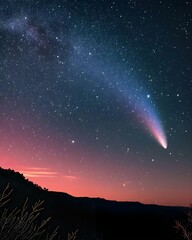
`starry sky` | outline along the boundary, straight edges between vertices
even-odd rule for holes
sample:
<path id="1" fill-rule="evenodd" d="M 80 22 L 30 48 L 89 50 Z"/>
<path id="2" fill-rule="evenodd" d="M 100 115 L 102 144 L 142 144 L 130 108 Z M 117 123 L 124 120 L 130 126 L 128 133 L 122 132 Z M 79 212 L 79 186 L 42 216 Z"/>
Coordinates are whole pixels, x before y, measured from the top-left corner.
<path id="1" fill-rule="evenodd" d="M 192 201 L 192 39 L 192 1 L 157 0 L 153 1 L 124 0 L 64 0 L 46 1 L 0 0 L 0 166 L 18 171 L 37 184 L 50 190 L 66 192 L 75 196 L 99 197 L 119 201 L 138 201 L 145 203 L 188 206 Z"/>

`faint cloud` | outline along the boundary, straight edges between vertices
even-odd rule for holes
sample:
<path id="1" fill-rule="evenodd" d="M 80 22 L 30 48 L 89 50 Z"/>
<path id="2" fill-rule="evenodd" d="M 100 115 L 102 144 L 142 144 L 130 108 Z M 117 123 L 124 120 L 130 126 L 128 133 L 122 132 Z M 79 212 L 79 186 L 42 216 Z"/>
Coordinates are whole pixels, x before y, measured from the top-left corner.
<path id="1" fill-rule="evenodd" d="M 59 174 L 59 173 L 55 171 L 51 171 L 47 168 L 33 167 L 30 167 L 23 169 L 22 172 L 25 177 L 32 177 L 30 178 L 34 177 L 37 178 L 35 177 L 48 178 L 53 178 L 58 176 Z"/>
<path id="2" fill-rule="evenodd" d="M 72 175 L 63 175 L 62 177 L 66 179 L 66 180 L 73 181 L 78 179 L 79 177 Z"/>

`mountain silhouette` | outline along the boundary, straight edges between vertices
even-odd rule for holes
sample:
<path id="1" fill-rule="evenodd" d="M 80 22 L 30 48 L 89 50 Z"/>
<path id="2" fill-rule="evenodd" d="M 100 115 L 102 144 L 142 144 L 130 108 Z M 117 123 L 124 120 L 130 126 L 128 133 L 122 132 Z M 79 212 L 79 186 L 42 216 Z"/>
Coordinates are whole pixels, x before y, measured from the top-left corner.
<path id="1" fill-rule="evenodd" d="M 28 205 L 31 206 L 38 200 L 44 200 L 44 209 L 42 212 L 42 218 L 52 217 L 50 227 L 55 227 L 60 226 L 59 233 L 62 240 L 67 239 L 67 234 L 78 230 L 77 239 L 84 240 L 110 240 L 114 239 L 118 240 L 122 239 L 133 240 L 178 240 L 182 239 L 177 233 L 174 227 L 176 219 L 177 220 L 181 221 L 186 218 L 186 212 L 190 209 L 186 207 L 178 207 L 144 204 L 137 202 L 122 202 L 106 200 L 101 198 L 75 197 L 65 193 L 49 191 L 28 180 L 21 174 L 10 169 L 4 169 L 0 168 L 0 194 L 4 190 L 8 183 L 13 191 L 6 207 L 12 209 L 16 207 L 21 208 L 28 197 Z"/>

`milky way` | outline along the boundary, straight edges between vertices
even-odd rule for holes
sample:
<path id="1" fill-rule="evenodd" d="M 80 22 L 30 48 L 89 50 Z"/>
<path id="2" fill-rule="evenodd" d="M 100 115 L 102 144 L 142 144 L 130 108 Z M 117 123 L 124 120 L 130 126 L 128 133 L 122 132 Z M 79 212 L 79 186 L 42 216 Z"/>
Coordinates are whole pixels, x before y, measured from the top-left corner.
<path id="1" fill-rule="evenodd" d="M 192 198 L 191 187 L 191 151 L 189 145 L 191 138 L 191 63 L 190 59 L 191 43 L 191 20 L 187 4 L 183 2 L 183 11 L 171 0 L 164 5 L 161 1 L 157 4 L 147 1 L 140 3 L 136 1 L 77 1 L 59 1 L 10 1 L 1 3 L 0 44 L 0 141 L 0 166 L 22 172 L 27 178 L 51 190 L 64 191 L 77 196 L 91 196 L 119 200 L 140 201 L 146 203 L 176 204 L 188 205 Z"/>

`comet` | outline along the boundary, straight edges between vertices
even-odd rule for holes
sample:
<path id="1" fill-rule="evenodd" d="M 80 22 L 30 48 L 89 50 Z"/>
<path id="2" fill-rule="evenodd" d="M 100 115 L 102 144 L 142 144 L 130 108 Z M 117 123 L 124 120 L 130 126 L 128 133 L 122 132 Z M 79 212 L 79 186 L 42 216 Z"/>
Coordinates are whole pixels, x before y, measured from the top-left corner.
<path id="1" fill-rule="evenodd" d="M 133 108 L 135 109 L 134 114 L 135 115 L 137 120 L 142 126 L 146 128 L 146 129 L 156 141 L 157 142 L 165 149 L 167 149 L 168 143 L 167 144 L 167 139 L 163 125 L 160 119 L 160 117 L 156 107 L 155 106 L 149 96 L 151 95 L 147 94 L 143 88 L 141 89 L 143 90 L 136 94 L 131 95 L 133 100 L 130 104 L 129 108 Z M 126 100 L 126 96 L 124 96 L 124 100 Z"/>
<path id="2" fill-rule="evenodd" d="M 85 73 L 89 76 L 96 80 L 95 84 L 99 84 L 102 88 L 104 87 L 110 89 L 113 97 L 118 100 L 122 106 L 127 112 L 129 114 L 134 114 L 139 123 L 143 126 L 160 145 L 165 149 L 167 148 L 167 140 L 163 125 L 160 119 L 159 115 L 157 108 L 155 104 L 152 100 L 151 94 L 147 92 L 142 81 L 140 81 L 134 76 L 133 69 L 128 70 L 126 67 L 107 56 L 107 58 L 98 58 L 98 56 L 93 56 L 90 54 L 87 42 L 86 43 L 86 47 L 81 41 L 73 44 L 75 46 L 74 51 L 73 65 L 77 70 Z M 110 52 L 110 49 L 105 49 L 101 52 Z"/>
<path id="3" fill-rule="evenodd" d="M 149 131 L 157 142 L 166 150 L 168 145 L 166 135 L 164 130 L 163 127 L 162 123 L 161 123 L 159 118 L 155 112 L 154 110 L 149 112 L 148 111 L 148 116 L 146 117 L 145 118 L 144 124 L 146 125 Z"/>

